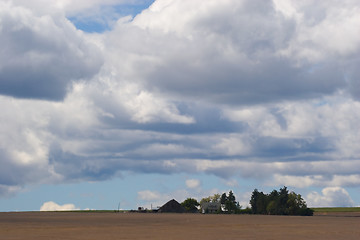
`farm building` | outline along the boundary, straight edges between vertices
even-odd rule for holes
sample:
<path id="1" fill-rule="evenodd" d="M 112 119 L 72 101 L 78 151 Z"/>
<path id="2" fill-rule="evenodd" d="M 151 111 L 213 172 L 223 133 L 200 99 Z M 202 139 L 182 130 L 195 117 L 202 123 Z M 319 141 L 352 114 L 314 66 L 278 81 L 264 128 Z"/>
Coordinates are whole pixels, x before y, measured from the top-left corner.
<path id="1" fill-rule="evenodd" d="M 205 202 L 201 204 L 202 213 L 214 213 L 218 212 L 221 208 L 221 206 L 220 202 Z"/>
<path id="2" fill-rule="evenodd" d="M 159 208 L 158 212 L 165 213 L 184 213 L 185 211 L 184 207 L 174 199 L 173 199 L 169 201 L 161 207 Z"/>

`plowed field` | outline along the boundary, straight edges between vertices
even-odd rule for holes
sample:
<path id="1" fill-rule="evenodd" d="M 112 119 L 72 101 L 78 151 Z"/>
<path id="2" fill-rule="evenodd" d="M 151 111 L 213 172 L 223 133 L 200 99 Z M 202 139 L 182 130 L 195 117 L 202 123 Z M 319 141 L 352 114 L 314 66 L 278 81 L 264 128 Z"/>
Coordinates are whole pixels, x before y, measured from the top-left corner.
<path id="1" fill-rule="evenodd" d="M 24 212 L 20 213 L 0 213 L 0 240 L 25 239 L 29 240 L 54 239 L 82 239 L 86 240 L 129 239 L 162 239 L 167 240 L 176 239 L 187 240 L 194 239 L 199 240 L 222 239 L 289 239 L 293 240 L 300 239 L 348 239 L 360 240 L 360 214 L 337 214 L 308 217 L 280 216 L 245 215 L 213 215 L 189 214 L 119 213 L 74 212 Z"/>

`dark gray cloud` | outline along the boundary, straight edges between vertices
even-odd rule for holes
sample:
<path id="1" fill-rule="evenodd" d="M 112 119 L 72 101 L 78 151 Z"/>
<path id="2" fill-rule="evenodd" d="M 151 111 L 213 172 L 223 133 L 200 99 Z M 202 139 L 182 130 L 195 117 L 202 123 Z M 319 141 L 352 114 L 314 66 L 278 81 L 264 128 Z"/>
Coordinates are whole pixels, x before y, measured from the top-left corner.
<path id="1" fill-rule="evenodd" d="M 192 99 L 205 100 L 213 102 L 235 105 L 244 105 L 283 101 L 284 100 L 294 100 L 314 98 L 333 93 L 337 90 L 345 86 L 344 77 L 341 75 L 339 66 L 327 65 L 314 69 L 311 67 L 298 68 L 290 66 L 287 61 L 274 58 L 258 64 L 254 66 L 245 66 L 235 63 L 229 63 L 225 66 L 223 62 L 212 62 L 202 68 L 198 69 L 188 62 L 175 62 L 167 61 L 168 66 L 159 67 L 155 73 L 149 78 L 151 83 L 149 87 L 154 86 L 161 91 L 168 91 L 172 94 L 190 97 Z"/>
<path id="2" fill-rule="evenodd" d="M 348 90 L 352 95 L 353 97 L 359 101 L 360 101 L 360 71 L 359 67 L 360 61 L 359 59 L 353 59 L 351 60 L 350 61 L 349 66 L 346 72 L 346 79 L 348 82 Z"/>

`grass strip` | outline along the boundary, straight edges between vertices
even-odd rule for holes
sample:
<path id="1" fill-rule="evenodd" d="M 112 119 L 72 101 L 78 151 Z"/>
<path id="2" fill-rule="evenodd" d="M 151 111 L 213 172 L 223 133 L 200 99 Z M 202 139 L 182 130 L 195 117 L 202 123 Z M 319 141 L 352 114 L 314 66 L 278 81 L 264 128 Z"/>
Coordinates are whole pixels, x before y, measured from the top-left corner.
<path id="1" fill-rule="evenodd" d="M 311 209 L 315 211 L 313 212 L 360 212 L 360 207 L 327 207 L 325 208 L 313 208 Z"/>

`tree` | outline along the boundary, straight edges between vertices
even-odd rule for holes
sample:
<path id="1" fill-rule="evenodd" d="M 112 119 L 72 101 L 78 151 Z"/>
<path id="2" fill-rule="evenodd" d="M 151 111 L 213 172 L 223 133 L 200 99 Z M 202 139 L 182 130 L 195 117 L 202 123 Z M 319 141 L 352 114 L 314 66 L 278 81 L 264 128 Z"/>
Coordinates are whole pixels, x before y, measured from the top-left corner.
<path id="1" fill-rule="evenodd" d="M 313 215 L 313 210 L 307 207 L 306 203 L 299 193 L 297 194 L 293 192 L 291 192 L 288 197 L 288 203 L 287 201 L 289 215 L 298 215 L 309 216 Z"/>
<path id="2" fill-rule="evenodd" d="M 181 205 L 185 208 L 187 212 L 197 212 L 198 210 L 198 206 L 200 205 L 196 199 L 190 198 L 188 198 L 182 202 Z"/>
<path id="3" fill-rule="evenodd" d="M 239 213 L 239 211 L 241 208 L 241 207 L 238 202 L 237 202 L 235 197 L 232 191 L 230 190 L 228 196 L 224 192 L 221 197 L 221 204 L 222 204 L 224 208 L 227 213 Z"/>
<path id="4" fill-rule="evenodd" d="M 211 201 L 211 202 L 216 203 L 214 202 L 219 202 L 221 197 L 220 194 L 214 194 L 214 195 L 210 197 Z"/>
<path id="5" fill-rule="evenodd" d="M 281 187 L 279 191 L 278 202 L 278 206 L 279 210 L 278 211 L 278 215 L 288 215 L 289 213 L 288 208 L 288 197 L 289 193 L 288 192 L 287 187 L 284 186 L 282 189 Z"/>
<path id="6" fill-rule="evenodd" d="M 257 189 L 254 189 L 254 191 L 252 193 L 250 201 L 251 209 L 253 214 L 258 214 L 259 212 L 257 206 L 257 204 L 259 200 L 259 194 L 260 194 Z"/>
<path id="7" fill-rule="evenodd" d="M 267 205 L 266 208 L 266 210 L 267 214 L 272 215 L 278 215 L 277 212 L 278 211 L 277 204 L 275 200 L 270 201 Z"/>
<path id="8" fill-rule="evenodd" d="M 282 215 L 278 212 L 280 211 L 279 198 L 280 194 L 277 190 L 273 190 L 270 194 L 267 195 L 266 200 L 266 214 L 273 215 Z"/>
<path id="9" fill-rule="evenodd" d="M 202 203 L 207 203 L 211 202 L 211 197 L 210 196 L 208 197 L 202 198 L 200 201 L 200 205 L 204 204 Z"/>
<path id="10" fill-rule="evenodd" d="M 254 214 L 267 214 L 267 211 L 268 199 L 267 195 L 262 192 L 260 192 L 256 189 L 253 190 L 251 198 L 250 201 L 250 203 L 253 215 Z"/>
<path id="11" fill-rule="evenodd" d="M 213 196 L 209 196 L 201 199 L 200 201 L 200 205 L 206 202 L 210 202 L 214 203 L 219 202 L 221 197 L 220 194 L 214 194 Z"/>
<path id="12" fill-rule="evenodd" d="M 221 195 L 220 202 L 222 205 L 225 205 L 227 198 L 227 197 L 226 193 L 224 193 Z"/>
<path id="13" fill-rule="evenodd" d="M 262 192 L 260 192 L 257 204 L 258 213 L 261 214 L 266 214 L 267 212 L 267 208 L 266 210 L 269 201 L 268 200 L 268 196 Z"/>

